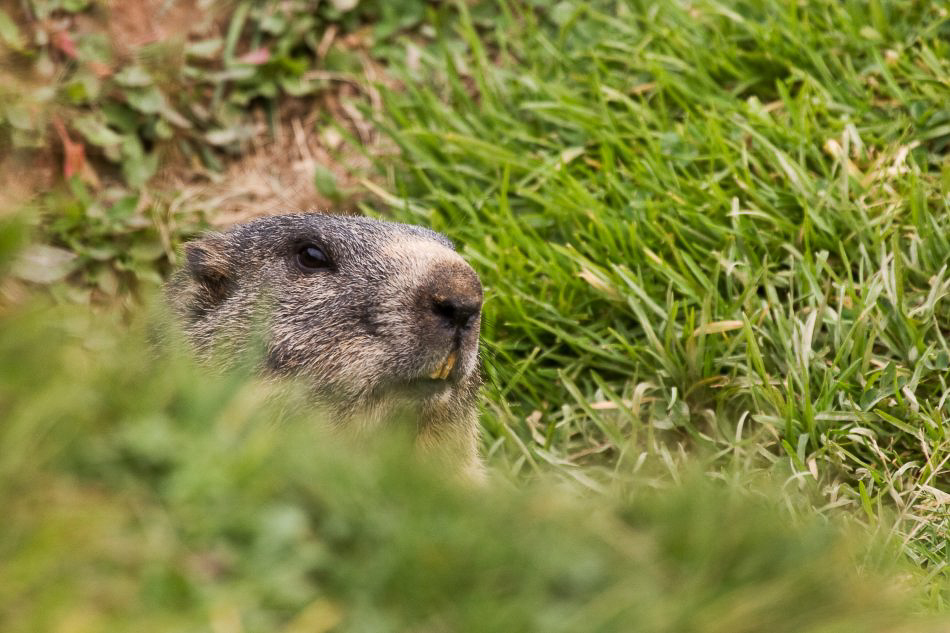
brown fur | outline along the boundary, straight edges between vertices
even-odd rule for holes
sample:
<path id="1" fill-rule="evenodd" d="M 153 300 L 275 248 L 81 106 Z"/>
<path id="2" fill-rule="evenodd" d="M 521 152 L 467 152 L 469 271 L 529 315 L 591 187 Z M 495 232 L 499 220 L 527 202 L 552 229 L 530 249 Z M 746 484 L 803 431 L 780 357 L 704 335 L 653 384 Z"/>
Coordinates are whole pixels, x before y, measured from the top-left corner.
<path id="1" fill-rule="evenodd" d="M 476 274 L 442 235 L 420 227 L 354 217 L 303 213 L 262 218 L 221 233 L 211 233 L 185 246 L 185 266 L 168 284 L 168 297 L 190 341 L 203 358 L 232 363 L 246 356 L 257 341 L 261 347 L 261 369 L 268 374 L 299 377 L 309 385 L 315 405 L 333 422 L 357 433 L 371 433 L 382 425 L 412 423 L 419 446 L 452 456 L 466 474 L 479 477 L 482 468 L 477 453 L 476 395 L 480 384 L 478 365 L 478 338 L 482 290 Z M 305 245 L 316 245 L 330 257 L 331 268 L 313 271 L 301 268 L 299 254 Z"/>

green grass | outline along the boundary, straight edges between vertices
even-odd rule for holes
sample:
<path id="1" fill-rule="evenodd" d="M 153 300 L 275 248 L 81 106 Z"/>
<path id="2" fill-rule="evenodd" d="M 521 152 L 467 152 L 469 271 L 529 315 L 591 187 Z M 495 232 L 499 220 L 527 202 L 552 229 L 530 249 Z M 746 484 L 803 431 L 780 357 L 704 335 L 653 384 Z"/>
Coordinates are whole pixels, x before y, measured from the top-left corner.
<path id="1" fill-rule="evenodd" d="M 714 3 L 564 2 L 548 13 L 502 4 L 506 18 L 490 29 L 476 27 L 464 14 L 443 24 L 446 45 L 426 48 L 421 80 L 386 95 L 382 124 L 400 149 L 389 201 L 400 217 L 432 225 L 455 238 L 488 287 L 485 322 L 487 390 L 483 420 L 488 451 L 513 473 L 551 465 L 572 476 L 601 481 L 642 469 L 675 471 L 688 453 L 704 455 L 709 470 L 736 467 L 753 470 L 787 462 L 799 481 L 821 491 L 829 507 L 844 508 L 877 529 L 892 530 L 911 556 L 931 572 L 946 601 L 950 484 L 948 419 L 950 213 L 948 16 L 936 5 L 915 2 L 865 3 L 812 1 L 805 5 L 774 2 Z"/>
<path id="2" fill-rule="evenodd" d="M 484 491 L 460 490 L 392 442 L 366 447 L 339 446 L 246 376 L 210 376 L 161 338 L 139 302 L 172 261 L 172 247 L 197 229 L 197 209 L 176 209 L 175 192 L 122 175 L 101 189 L 74 181 L 34 201 L 19 223 L 0 223 L 0 508 L 0 631 L 697 631 L 927 631 L 912 615 L 950 607 L 950 404 L 950 272 L 950 14 L 938 3 L 885 1 L 498 2 L 407 5 L 409 24 L 374 0 L 352 15 L 320 14 L 318 22 L 356 31 L 369 18 L 401 87 L 379 87 L 382 109 L 368 111 L 395 149 L 377 161 L 386 181 L 367 187 L 383 204 L 365 204 L 365 212 L 417 222 L 449 234 L 485 283 L 483 445 L 496 482 Z M 272 114 L 298 78 L 333 61 L 314 58 L 315 40 L 288 20 L 263 26 L 276 5 L 242 2 L 223 23 L 235 34 L 228 56 L 164 68 L 189 86 L 168 96 L 183 113 L 217 95 L 212 121 L 241 125 L 245 96 Z M 46 294 L 9 276 L 27 234 L 76 256 Z M 62 103 L 85 61 L 66 62 L 50 111 L 115 115 L 126 98 L 120 84 L 80 103 Z M 232 52 L 263 41 L 287 58 L 235 82 L 211 71 L 235 68 Z M 1 93 L 0 148 L 16 137 L 44 138 L 46 110 L 26 130 L 15 93 Z M 152 134 L 163 114 L 140 112 L 139 124 L 120 131 L 166 164 L 182 158 Z M 94 13 L 98 4 L 29 1 L 65 15 Z M 199 149 L 185 155 L 224 160 L 241 145 Z M 89 289 L 123 301 L 87 307 Z M 16 59 L 42 60 L 44 44 Z M 0 40 L 11 38 L 0 13 Z"/>
<path id="3" fill-rule="evenodd" d="M 129 327 L 82 309 L 40 303 L 5 312 L 0 321 L 0 500 L 5 515 L 0 534 L 0 629 L 6 632 L 237 631 L 249 632 L 520 631 L 827 633 L 834 631 L 937 633 L 941 622 L 915 615 L 928 600 L 919 589 L 920 576 L 884 549 L 872 548 L 864 532 L 820 519 L 797 501 L 790 509 L 771 485 L 743 477 L 745 486 L 730 488 L 684 470 L 684 484 L 659 490 L 631 479 L 632 491 L 589 498 L 576 488 L 543 485 L 462 489 L 435 466 L 409 454 L 401 437 L 355 447 L 330 437 L 306 415 L 290 415 L 265 387 L 236 375 L 209 376 L 168 343 L 159 350 L 146 342 L 161 332 L 161 322 L 140 317 Z"/>

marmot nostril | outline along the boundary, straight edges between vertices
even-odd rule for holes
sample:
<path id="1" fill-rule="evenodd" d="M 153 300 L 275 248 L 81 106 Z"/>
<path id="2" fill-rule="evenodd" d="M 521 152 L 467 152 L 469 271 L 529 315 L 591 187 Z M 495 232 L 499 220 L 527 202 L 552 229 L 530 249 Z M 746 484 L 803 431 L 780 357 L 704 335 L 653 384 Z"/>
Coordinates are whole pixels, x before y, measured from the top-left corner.
<path id="1" fill-rule="evenodd" d="M 432 307 L 434 313 L 450 327 L 456 329 L 466 329 L 472 326 L 474 318 L 480 311 L 481 301 L 475 298 L 461 297 L 434 297 Z"/>

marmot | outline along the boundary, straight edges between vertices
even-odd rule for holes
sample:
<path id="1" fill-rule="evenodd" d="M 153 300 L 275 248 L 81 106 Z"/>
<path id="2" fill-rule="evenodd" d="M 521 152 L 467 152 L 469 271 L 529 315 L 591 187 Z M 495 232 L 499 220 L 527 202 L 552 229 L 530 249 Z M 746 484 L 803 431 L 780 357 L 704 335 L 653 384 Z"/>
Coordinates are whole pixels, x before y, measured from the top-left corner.
<path id="1" fill-rule="evenodd" d="M 299 213 L 261 218 L 222 232 L 212 232 L 184 246 L 184 265 L 166 286 L 169 300 L 199 356 L 234 360 L 256 343 L 262 344 L 262 370 L 267 373 L 302 378 L 312 391 L 314 403 L 331 422 L 364 431 L 395 421 L 409 420 L 416 425 L 416 439 L 423 447 L 448 451 L 467 474 L 480 479 L 482 468 L 477 452 L 476 396 L 480 383 L 478 348 L 482 292 L 479 278 L 444 235 L 422 227 L 357 217 L 312 213 Z"/>

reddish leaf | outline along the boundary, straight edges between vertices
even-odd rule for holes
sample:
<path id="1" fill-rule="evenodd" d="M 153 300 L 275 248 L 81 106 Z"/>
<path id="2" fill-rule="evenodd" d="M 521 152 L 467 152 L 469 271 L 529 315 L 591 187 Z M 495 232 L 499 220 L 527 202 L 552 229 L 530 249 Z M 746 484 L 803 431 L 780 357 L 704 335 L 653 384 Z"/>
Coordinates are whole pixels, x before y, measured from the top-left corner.
<path id="1" fill-rule="evenodd" d="M 85 154 L 83 144 L 72 140 L 69 136 L 65 126 L 59 118 L 54 116 L 52 122 L 58 134 L 63 147 L 64 160 L 63 171 L 65 179 L 69 179 L 74 175 L 82 173 L 85 163 Z"/>
<path id="2" fill-rule="evenodd" d="M 78 53 L 74 39 L 70 34 L 65 31 L 56 31 L 52 37 L 52 43 L 60 50 L 69 57 L 75 59 L 78 57 Z"/>
<path id="3" fill-rule="evenodd" d="M 255 65 L 261 65 L 267 63 L 270 58 L 270 51 L 265 46 L 260 48 L 256 49 L 249 52 L 240 57 L 237 61 L 248 64 Z"/>

